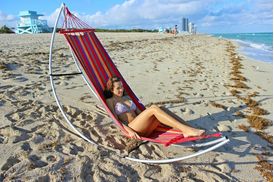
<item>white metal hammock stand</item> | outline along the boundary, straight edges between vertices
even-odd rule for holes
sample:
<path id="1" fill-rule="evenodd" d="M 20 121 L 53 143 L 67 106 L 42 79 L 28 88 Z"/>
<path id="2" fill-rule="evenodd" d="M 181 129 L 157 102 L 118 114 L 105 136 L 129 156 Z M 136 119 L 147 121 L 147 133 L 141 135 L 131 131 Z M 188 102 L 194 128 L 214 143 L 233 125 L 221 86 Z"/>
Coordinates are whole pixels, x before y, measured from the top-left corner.
<path id="1" fill-rule="evenodd" d="M 93 145 L 97 147 L 103 147 L 105 146 L 101 146 L 94 141 L 93 141 L 85 136 L 71 123 L 66 114 L 61 103 L 56 91 L 53 77 L 59 76 L 63 76 L 81 74 L 82 77 L 88 86 L 91 91 L 96 97 L 99 101 L 100 100 L 94 91 L 91 85 L 88 81 L 80 66 L 70 46 L 70 51 L 78 71 L 77 73 L 59 74 L 53 74 L 52 71 L 52 54 L 55 37 L 57 26 L 62 12 L 64 11 L 65 5 L 66 4 L 62 3 L 60 10 L 56 19 L 51 39 L 49 57 L 49 76 L 52 89 L 53 95 L 60 110 L 67 123 L 75 133 L 76 134 L 86 141 Z M 129 157 L 122 157 L 124 158 L 133 161 L 144 163 L 155 164 L 170 163 L 187 159 L 198 156 L 218 148 L 229 142 L 228 138 L 224 136 L 218 139 L 204 143 L 197 144 L 183 145 L 185 146 L 179 145 L 174 145 L 172 146 L 187 147 L 199 147 L 212 146 L 206 149 L 202 150 L 201 150 L 193 154 L 186 156 L 165 159 L 155 160 L 145 159 L 141 159 Z"/>

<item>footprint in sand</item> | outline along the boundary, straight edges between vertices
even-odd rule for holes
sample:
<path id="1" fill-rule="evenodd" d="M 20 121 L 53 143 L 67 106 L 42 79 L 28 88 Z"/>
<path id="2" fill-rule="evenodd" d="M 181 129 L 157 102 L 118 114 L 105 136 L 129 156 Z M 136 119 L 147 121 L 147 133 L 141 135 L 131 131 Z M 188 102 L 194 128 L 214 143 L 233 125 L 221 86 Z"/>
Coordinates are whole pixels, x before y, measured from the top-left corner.
<path id="1" fill-rule="evenodd" d="M 21 149 L 27 152 L 33 151 L 32 150 L 32 149 L 29 143 L 28 142 L 24 142 L 22 146 L 21 145 Z"/>
<path id="2" fill-rule="evenodd" d="M 81 170 L 79 171 L 81 171 L 80 176 L 83 181 L 90 181 L 88 180 L 92 179 L 91 171 L 92 171 L 93 162 L 89 157 L 85 156 L 82 159 L 82 161 L 80 165 L 81 166 Z"/>
<path id="3" fill-rule="evenodd" d="M 41 168 L 48 165 L 48 163 L 43 161 L 42 161 L 40 157 L 36 155 L 30 155 L 29 158 L 28 158 L 31 163 L 30 168 L 33 169 L 37 168 Z"/>
<path id="4" fill-rule="evenodd" d="M 76 118 L 81 112 L 78 108 L 69 106 L 65 106 L 64 109 L 65 112 L 69 115 L 74 118 Z"/>
<path id="5" fill-rule="evenodd" d="M 18 76 L 20 77 L 15 77 L 14 80 L 21 82 L 22 82 L 29 81 L 27 80 L 29 79 L 22 76 Z"/>
<path id="6" fill-rule="evenodd" d="M 10 168 L 16 164 L 20 162 L 20 161 L 17 157 L 13 156 L 10 156 L 6 161 L 6 163 L 2 166 L 1 170 L 4 171 L 8 170 Z"/>
<path id="7" fill-rule="evenodd" d="M 16 136 L 14 140 L 13 139 L 13 143 L 17 143 L 23 141 L 25 141 L 31 138 L 32 135 L 29 134 L 25 132 L 22 132 L 20 136 Z"/>
<path id="8" fill-rule="evenodd" d="M 89 94 L 85 94 L 87 95 L 81 97 L 80 99 L 82 102 L 90 104 L 90 103 L 94 103 L 95 102 L 91 100 L 92 98 Z"/>
<path id="9" fill-rule="evenodd" d="M 149 179 L 152 180 L 152 181 L 157 179 L 157 177 L 162 170 L 160 166 L 149 166 L 149 168 L 145 171 L 144 176 L 144 177 Z"/>
<path id="10" fill-rule="evenodd" d="M 44 135 L 35 133 L 34 138 L 33 136 L 32 142 L 34 142 L 36 144 L 42 143 L 44 140 L 45 135 L 44 137 Z"/>
<path id="11" fill-rule="evenodd" d="M 80 151 L 80 153 L 84 151 L 84 148 L 76 145 L 76 144 L 71 143 L 70 146 L 71 144 L 70 150 L 70 154 L 75 155 L 77 155 Z"/>
<path id="12" fill-rule="evenodd" d="M 7 142 L 7 137 L 4 136 L 0 134 L 0 144 L 3 144 Z"/>
<path id="13" fill-rule="evenodd" d="M 57 161 L 57 157 L 53 155 L 50 155 L 46 157 L 46 160 L 49 162 L 53 162 Z"/>

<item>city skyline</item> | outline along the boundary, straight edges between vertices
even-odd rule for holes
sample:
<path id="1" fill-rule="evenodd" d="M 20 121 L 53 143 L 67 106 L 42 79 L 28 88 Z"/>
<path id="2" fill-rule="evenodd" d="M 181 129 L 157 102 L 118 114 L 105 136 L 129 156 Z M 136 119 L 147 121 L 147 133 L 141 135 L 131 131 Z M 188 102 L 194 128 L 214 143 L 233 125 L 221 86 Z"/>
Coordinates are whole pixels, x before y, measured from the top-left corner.
<path id="1" fill-rule="evenodd" d="M 119 28 L 130 29 L 134 28 L 153 29 L 157 29 L 160 27 L 172 27 L 176 24 L 181 26 L 183 17 L 186 17 L 198 27 L 198 32 L 207 33 L 229 33 L 252 32 L 273 32 L 272 0 L 263 0 L 259 1 L 253 0 L 199 0 L 192 1 L 188 0 L 115 0 L 107 1 L 85 0 L 80 3 L 72 0 L 64 1 L 71 10 L 75 14 L 95 28 L 110 28 L 114 29 Z M 48 25 L 52 27 L 62 1 L 50 1 L 46 3 L 44 1 L 24 0 L 26 1 L 12 0 L 8 1 L 0 0 L 0 26 L 6 25 L 14 28 L 19 20 L 19 11 L 32 10 L 44 15 L 42 18 L 48 21 Z"/>

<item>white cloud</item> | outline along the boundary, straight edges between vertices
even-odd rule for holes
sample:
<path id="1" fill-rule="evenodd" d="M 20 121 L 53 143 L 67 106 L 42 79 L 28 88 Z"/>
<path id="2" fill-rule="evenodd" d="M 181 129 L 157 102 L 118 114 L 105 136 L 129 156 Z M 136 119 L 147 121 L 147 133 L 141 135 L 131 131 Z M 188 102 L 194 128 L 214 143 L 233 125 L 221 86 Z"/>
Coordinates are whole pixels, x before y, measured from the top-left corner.
<path id="1" fill-rule="evenodd" d="M 221 31 L 227 29 L 231 30 L 234 27 L 239 28 L 254 24 L 259 29 L 261 24 L 265 27 L 272 27 L 273 16 L 272 11 L 272 0 L 248 0 L 244 1 L 230 0 L 128 0 L 116 5 L 106 11 L 99 11 L 93 14 L 84 14 L 80 12 L 71 12 L 73 13 L 82 20 L 86 22 L 90 25 L 97 28 L 157 28 L 161 26 L 168 27 L 178 24 L 180 26 L 182 17 L 187 17 L 191 22 L 195 23 L 200 31 L 207 31 L 219 29 Z M 0 11 L 0 25 L 3 24 L 12 23 L 16 26 L 16 16 L 11 15 L 7 15 Z M 53 26 L 59 10 L 59 7 L 51 14 L 41 18 L 48 20 L 48 25 Z"/>
<path id="2" fill-rule="evenodd" d="M 202 0 L 198 1 L 181 1 L 175 0 L 166 2 L 166 0 L 129 0 L 120 5 L 115 6 L 108 11 L 102 14 L 100 18 L 106 21 L 109 25 L 126 26 L 124 25 L 131 26 L 144 25 L 151 26 L 156 23 L 157 24 L 169 24 L 174 25 L 172 24 L 180 23 L 182 17 L 190 16 L 195 14 L 202 10 L 204 2 Z M 102 25 L 97 24 L 98 27 Z"/>
<path id="3" fill-rule="evenodd" d="M 48 16 L 45 16 L 41 17 L 41 19 L 46 20 L 47 20 L 48 25 L 51 27 L 55 26 L 54 25 L 59 12 L 60 12 L 60 8 L 57 8 L 53 13 Z M 61 15 L 60 17 L 62 17 Z M 61 20 L 60 22 L 62 22 Z"/>
<path id="4" fill-rule="evenodd" d="M 210 0 L 206 2 L 203 0 L 139 0 L 127 0 L 121 4 L 117 4 L 105 12 L 98 11 L 94 14 L 90 15 L 81 14 L 76 12 L 79 18 L 87 22 L 92 26 L 97 27 L 107 27 L 130 28 L 134 27 L 149 28 L 154 28 L 158 26 L 162 26 L 178 24 L 181 22 L 181 17 L 187 17 L 196 16 L 202 13 L 203 9 L 207 3 L 214 0 Z M 52 14 L 48 18 L 49 25 L 53 25 L 53 19 L 55 19 L 57 15 L 57 10 Z"/>
<path id="5" fill-rule="evenodd" d="M 15 26 L 17 21 L 17 17 L 13 15 L 9 15 L 4 13 L 5 12 L 0 11 L 0 26 L 6 25 L 9 26 L 13 26 L 13 27 Z"/>
<path id="6" fill-rule="evenodd" d="M 250 0 L 242 2 L 226 4 L 221 7 L 217 8 L 213 6 L 207 15 L 202 18 L 197 20 L 197 22 L 200 26 L 201 30 L 202 28 L 216 32 L 243 32 L 266 31 L 272 31 L 272 24 L 273 19 L 272 8 L 272 0 L 263 0 L 259 1 L 255 0 Z M 218 3 L 224 4 L 224 0 Z"/>

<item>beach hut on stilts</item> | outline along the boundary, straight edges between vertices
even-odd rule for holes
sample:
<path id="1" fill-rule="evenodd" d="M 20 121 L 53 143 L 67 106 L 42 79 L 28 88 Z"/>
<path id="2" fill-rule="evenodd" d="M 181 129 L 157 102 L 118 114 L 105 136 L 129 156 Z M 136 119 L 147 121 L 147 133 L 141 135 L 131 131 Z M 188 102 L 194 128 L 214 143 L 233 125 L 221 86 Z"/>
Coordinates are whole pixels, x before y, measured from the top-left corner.
<path id="1" fill-rule="evenodd" d="M 33 34 L 49 32 L 52 30 L 48 27 L 46 20 L 43 20 L 39 19 L 39 17 L 44 15 L 40 14 L 36 14 L 38 13 L 35 11 L 22 11 L 19 13 L 20 19 L 20 20 L 17 26 L 16 33 L 19 34 Z"/>

